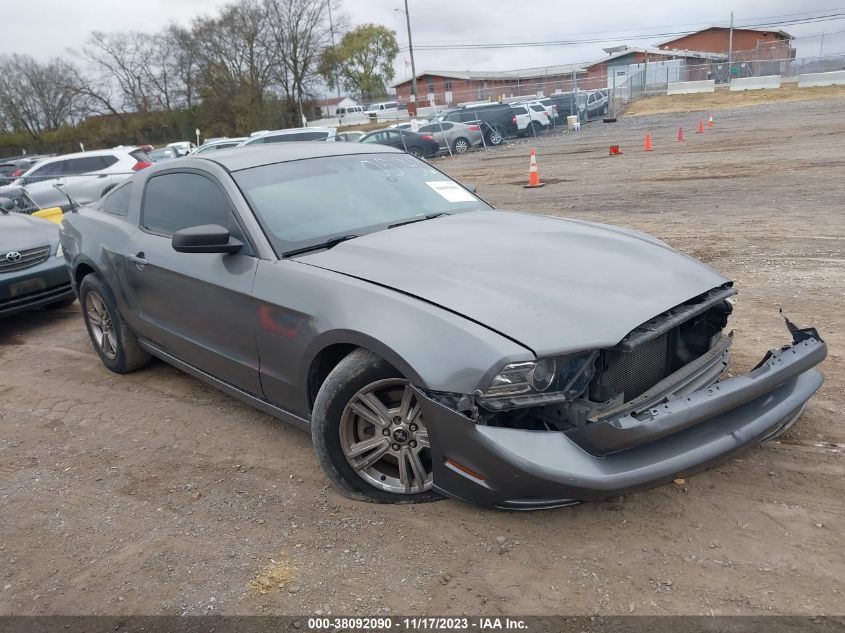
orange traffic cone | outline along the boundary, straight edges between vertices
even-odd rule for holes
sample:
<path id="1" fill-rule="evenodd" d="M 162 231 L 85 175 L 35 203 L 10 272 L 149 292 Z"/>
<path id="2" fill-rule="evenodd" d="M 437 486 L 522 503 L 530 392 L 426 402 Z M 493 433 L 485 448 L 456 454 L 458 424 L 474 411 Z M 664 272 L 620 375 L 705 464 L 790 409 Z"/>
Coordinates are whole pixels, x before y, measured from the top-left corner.
<path id="1" fill-rule="evenodd" d="M 652 151 L 652 145 L 650 133 L 647 133 L 645 137 L 645 144 L 644 151 L 648 152 Z"/>
<path id="2" fill-rule="evenodd" d="M 703 119 L 699 121 L 698 130 L 695 132 L 699 134 L 704 133 L 704 123 Z"/>
<path id="3" fill-rule="evenodd" d="M 619 155 L 623 154 L 623 153 L 619 145 L 611 145 L 610 148 L 610 155 L 612 156 Z"/>
<path id="4" fill-rule="evenodd" d="M 534 149 L 530 149 L 529 179 L 528 184 L 523 186 L 526 188 L 538 188 L 544 186 L 545 183 L 541 183 L 538 170 L 536 158 Z"/>
<path id="5" fill-rule="evenodd" d="M 677 139 L 679 142 L 684 141 L 684 137 L 683 128 L 679 126 L 678 130 Z"/>
<path id="6" fill-rule="evenodd" d="M 708 128 L 712 128 L 714 125 L 713 117 L 711 115 L 708 119 L 707 126 Z"/>

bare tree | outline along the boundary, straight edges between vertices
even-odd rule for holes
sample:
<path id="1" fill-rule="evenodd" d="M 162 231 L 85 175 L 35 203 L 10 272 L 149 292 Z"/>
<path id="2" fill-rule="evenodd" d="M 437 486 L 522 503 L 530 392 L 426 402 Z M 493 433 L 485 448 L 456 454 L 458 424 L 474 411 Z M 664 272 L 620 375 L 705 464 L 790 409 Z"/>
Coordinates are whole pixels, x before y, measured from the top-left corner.
<path id="1" fill-rule="evenodd" d="M 21 55 L 0 56 L 0 120 L 7 131 L 24 131 L 38 139 L 43 132 L 56 129 L 63 124 L 72 122 L 78 113 L 80 105 L 76 89 L 68 81 L 68 77 L 74 75 L 74 69 L 66 62 L 57 59 L 44 63 L 40 63 L 30 57 Z"/>
<path id="2" fill-rule="evenodd" d="M 339 6 L 334 0 L 264 0 L 271 32 L 276 46 L 280 54 L 281 67 L 277 68 L 276 76 L 279 84 L 287 97 L 295 100 L 299 109 L 300 119 L 304 115 L 302 105 L 304 99 L 319 77 L 318 68 L 322 51 L 331 44 L 332 26 L 339 32 L 345 25 L 345 19 L 340 15 Z M 329 17 L 331 11 L 337 22 L 332 25 Z M 330 10 L 329 2 L 334 2 Z"/>

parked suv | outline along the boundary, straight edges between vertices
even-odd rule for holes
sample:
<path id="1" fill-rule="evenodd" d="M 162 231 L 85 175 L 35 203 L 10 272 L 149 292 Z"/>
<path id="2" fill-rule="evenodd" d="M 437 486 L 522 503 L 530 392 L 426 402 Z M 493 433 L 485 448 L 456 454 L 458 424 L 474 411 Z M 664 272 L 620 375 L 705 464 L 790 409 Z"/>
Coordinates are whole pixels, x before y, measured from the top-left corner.
<path id="1" fill-rule="evenodd" d="M 140 149 L 124 149 L 126 148 L 75 153 L 44 159 L 33 166 L 9 186 L 24 187 L 31 198 L 41 208 L 59 207 L 66 208 L 70 206 L 65 192 L 80 204 L 87 204 L 97 200 L 124 180 L 141 169 L 151 166 L 152 162 L 148 154 Z M 0 197 L 2 197 L 4 188 L 0 187 Z"/>
<path id="2" fill-rule="evenodd" d="M 537 136 L 549 127 L 551 120 L 550 116 L 544 106 L 538 103 L 521 103 L 519 104 L 511 104 L 514 120 L 517 126 L 519 136 Z"/>
<path id="3" fill-rule="evenodd" d="M 604 89 L 588 92 L 586 100 L 586 106 L 587 118 L 595 118 L 608 113 L 609 105 L 609 91 Z"/>
<path id="4" fill-rule="evenodd" d="M 516 136 L 518 132 L 517 123 L 514 119 L 513 112 L 509 105 L 494 103 L 460 107 L 442 113 L 441 120 L 465 123 L 479 123 L 485 135 L 485 140 L 488 145 L 500 145 L 506 138 Z"/>

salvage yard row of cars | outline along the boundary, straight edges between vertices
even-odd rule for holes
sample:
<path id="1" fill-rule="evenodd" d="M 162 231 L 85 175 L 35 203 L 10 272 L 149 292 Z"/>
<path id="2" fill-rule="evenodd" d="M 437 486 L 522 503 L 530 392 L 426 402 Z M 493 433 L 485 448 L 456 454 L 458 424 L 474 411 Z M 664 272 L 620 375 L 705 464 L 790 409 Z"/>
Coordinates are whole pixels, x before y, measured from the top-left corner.
<path id="1" fill-rule="evenodd" d="M 778 436 L 796 421 L 824 378 L 815 368 L 828 351 L 817 331 L 786 322 L 792 341 L 769 352 L 749 373 L 729 376 L 732 336 L 726 333 L 735 293 L 732 280 L 651 236 L 628 229 L 554 217 L 497 210 L 467 187 L 411 154 L 378 143 L 270 142 L 203 152 L 142 167 L 89 205 L 73 200 L 59 225 L 15 212 L 13 201 L 0 197 L 0 314 L 31 307 L 64 305 L 78 296 L 83 324 L 104 367 L 128 375 L 156 357 L 265 412 L 308 431 L 326 476 L 351 498 L 377 502 L 421 502 L 447 496 L 491 507 L 520 510 L 556 507 L 611 496 L 685 476 L 745 448 Z"/>

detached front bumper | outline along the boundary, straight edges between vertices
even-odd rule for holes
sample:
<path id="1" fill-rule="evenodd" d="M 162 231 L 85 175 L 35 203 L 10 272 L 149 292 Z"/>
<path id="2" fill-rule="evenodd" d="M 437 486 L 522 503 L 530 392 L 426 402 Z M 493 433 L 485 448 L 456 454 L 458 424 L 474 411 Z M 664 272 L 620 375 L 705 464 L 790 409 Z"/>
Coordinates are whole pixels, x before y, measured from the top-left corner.
<path id="1" fill-rule="evenodd" d="M 753 371 L 637 411 L 627 411 L 568 432 L 534 431 L 478 425 L 460 413 L 439 403 L 417 390 L 417 395 L 431 440 L 434 487 L 443 494 L 474 503 L 506 509 L 531 509 L 557 507 L 612 496 L 678 478 L 711 465 L 736 452 L 779 435 L 798 418 L 808 400 L 823 383 L 823 375 L 812 368 L 824 359 L 828 349 L 823 341 L 804 332 L 793 344 L 768 354 Z"/>

